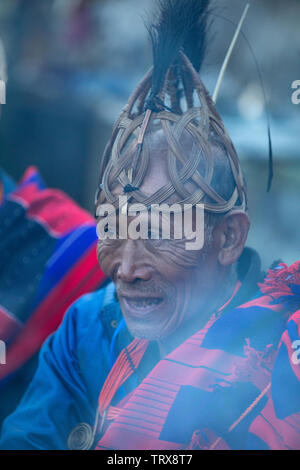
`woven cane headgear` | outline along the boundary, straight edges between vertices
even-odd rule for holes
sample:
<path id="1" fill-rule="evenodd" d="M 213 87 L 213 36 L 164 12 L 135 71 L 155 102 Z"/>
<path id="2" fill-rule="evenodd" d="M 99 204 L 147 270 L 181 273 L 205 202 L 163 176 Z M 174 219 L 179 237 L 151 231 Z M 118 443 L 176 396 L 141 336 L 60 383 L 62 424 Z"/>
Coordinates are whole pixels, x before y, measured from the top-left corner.
<path id="1" fill-rule="evenodd" d="M 96 195 L 96 203 L 108 202 L 117 208 L 119 202 L 117 196 L 113 194 L 112 189 L 118 182 L 131 202 L 147 205 L 164 203 L 174 192 L 180 199 L 179 204 L 204 204 L 205 210 L 214 213 L 225 213 L 233 208 L 246 209 L 246 192 L 242 173 L 238 157 L 230 138 L 210 96 L 198 75 L 203 60 L 205 49 L 209 0 L 159 0 L 159 16 L 155 23 L 150 25 L 149 30 L 153 51 L 153 65 L 131 96 L 114 126 L 110 140 L 106 147 L 101 161 L 100 178 L 100 186 Z M 167 163 L 170 182 L 150 195 L 146 195 L 139 189 L 146 175 L 151 156 L 148 146 L 145 142 L 145 133 L 151 128 L 162 128 L 168 147 Z M 227 199 L 222 197 L 212 185 L 215 168 L 212 142 L 217 142 L 223 149 L 223 158 L 228 160 L 232 174 L 233 190 Z M 184 152 L 180 140 L 184 133 L 188 133 L 193 143 L 194 152 Z M 194 192 L 188 191 L 186 182 L 193 181 Z M 203 172 L 203 161 L 205 168 Z"/>

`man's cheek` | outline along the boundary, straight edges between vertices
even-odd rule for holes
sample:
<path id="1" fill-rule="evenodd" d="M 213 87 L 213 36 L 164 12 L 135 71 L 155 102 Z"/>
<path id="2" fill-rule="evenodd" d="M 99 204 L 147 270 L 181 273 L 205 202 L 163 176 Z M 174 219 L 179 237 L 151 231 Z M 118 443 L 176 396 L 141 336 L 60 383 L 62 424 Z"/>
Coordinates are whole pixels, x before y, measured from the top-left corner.
<path id="1" fill-rule="evenodd" d="M 188 254 L 193 252 L 188 252 L 180 246 L 176 246 L 175 242 L 173 240 L 173 244 L 162 246 L 156 249 L 156 254 L 155 266 L 158 271 L 163 274 L 163 276 L 172 281 L 180 280 L 186 277 L 190 271 L 192 272 L 193 265 L 197 265 L 196 257 L 194 253 L 192 257 Z M 192 259 L 194 261 L 191 263 Z"/>

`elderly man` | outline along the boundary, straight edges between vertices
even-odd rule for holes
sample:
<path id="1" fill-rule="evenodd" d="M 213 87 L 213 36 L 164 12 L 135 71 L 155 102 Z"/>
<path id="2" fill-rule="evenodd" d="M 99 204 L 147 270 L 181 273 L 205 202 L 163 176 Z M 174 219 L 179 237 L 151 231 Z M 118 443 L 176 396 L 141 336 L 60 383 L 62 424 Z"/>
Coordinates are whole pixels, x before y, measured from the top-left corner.
<path id="1" fill-rule="evenodd" d="M 113 281 L 106 289 L 84 296 L 70 308 L 60 328 L 45 344 L 40 355 L 39 368 L 18 409 L 4 424 L 1 448 L 6 449 L 300 449 L 299 354 L 299 262 L 290 267 L 281 264 L 270 270 L 264 282 L 261 277 L 259 255 L 253 250 L 245 247 L 249 226 L 245 186 L 236 152 L 212 101 L 197 74 L 203 58 L 209 1 L 160 1 L 161 10 L 158 22 L 150 27 L 154 56 L 153 67 L 130 98 L 115 126 L 101 162 L 100 185 L 96 196 L 99 240 L 98 258 L 103 270 Z M 152 207 L 160 208 L 158 221 L 163 222 L 168 208 L 174 204 L 192 213 L 190 230 L 178 230 L 186 221 L 176 217 L 175 209 L 169 220 L 170 235 L 164 237 L 161 224 L 152 220 Z M 187 244 L 203 230 L 204 246 L 187 250 Z M 197 211 L 204 208 L 204 218 L 197 218 Z"/>

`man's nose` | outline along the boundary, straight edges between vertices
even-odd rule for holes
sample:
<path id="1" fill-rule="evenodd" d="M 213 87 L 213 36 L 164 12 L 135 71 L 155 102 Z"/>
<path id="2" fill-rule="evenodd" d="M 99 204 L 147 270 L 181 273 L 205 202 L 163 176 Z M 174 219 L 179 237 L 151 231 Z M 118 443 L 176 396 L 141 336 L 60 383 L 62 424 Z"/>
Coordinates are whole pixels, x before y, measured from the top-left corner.
<path id="1" fill-rule="evenodd" d="M 142 243 L 141 240 L 133 241 L 135 240 L 126 240 L 123 245 L 121 249 L 121 260 L 117 272 L 117 278 L 125 282 L 130 283 L 138 279 L 149 280 L 151 276 L 151 267 L 147 264 L 145 255 L 144 251 L 141 246 Z"/>

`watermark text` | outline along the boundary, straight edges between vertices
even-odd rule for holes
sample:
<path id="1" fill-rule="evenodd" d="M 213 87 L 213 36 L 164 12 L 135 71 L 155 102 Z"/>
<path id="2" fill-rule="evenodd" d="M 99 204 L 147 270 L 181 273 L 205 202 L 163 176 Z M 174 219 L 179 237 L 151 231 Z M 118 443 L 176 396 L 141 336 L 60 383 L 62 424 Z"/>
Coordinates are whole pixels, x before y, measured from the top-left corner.
<path id="1" fill-rule="evenodd" d="M 292 93 L 291 99 L 292 103 L 296 105 L 300 104 L 300 80 L 296 80 L 292 83 L 291 88 L 294 89 L 296 90 Z"/>
<path id="2" fill-rule="evenodd" d="M 149 208 L 142 204 L 134 204 L 128 205 L 127 195 L 123 196 L 119 196 L 119 206 L 117 210 L 112 204 L 103 204 L 98 206 L 96 215 L 99 219 L 97 226 L 97 235 L 100 240 L 111 239 L 129 239 L 133 240 L 144 239 L 185 240 L 185 250 L 199 250 L 203 248 L 204 244 L 204 204 L 171 204 L 152 204 Z"/>

